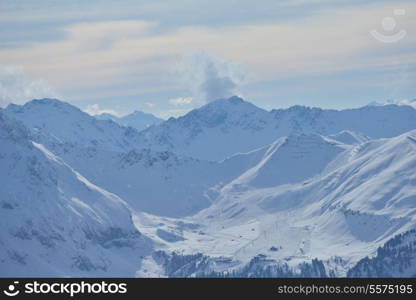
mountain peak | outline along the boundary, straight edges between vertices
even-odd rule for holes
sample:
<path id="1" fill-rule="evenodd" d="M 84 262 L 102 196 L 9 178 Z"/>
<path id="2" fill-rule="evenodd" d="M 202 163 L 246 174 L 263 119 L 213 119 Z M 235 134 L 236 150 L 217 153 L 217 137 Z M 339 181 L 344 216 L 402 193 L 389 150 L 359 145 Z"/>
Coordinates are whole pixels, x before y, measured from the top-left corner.
<path id="1" fill-rule="evenodd" d="M 110 113 L 102 113 L 94 116 L 97 118 L 100 119 L 109 119 L 118 118 L 118 117 Z"/>
<path id="2" fill-rule="evenodd" d="M 220 113 L 227 113 L 231 116 L 232 115 L 238 115 L 242 113 L 251 113 L 257 111 L 266 112 L 266 111 L 249 102 L 244 100 L 237 96 L 232 96 L 234 97 L 218 99 L 208 103 L 199 108 L 192 110 L 188 115 L 198 114 L 200 116 L 204 115 L 208 115 Z"/>
<path id="3" fill-rule="evenodd" d="M 248 104 L 252 104 L 248 102 L 243 100 L 241 97 L 235 96 L 233 96 L 229 98 L 221 98 L 210 102 L 203 106 L 223 105 L 232 104 L 230 105 Z"/>
<path id="4" fill-rule="evenodd" d="M 130 115 L 151 115 L 148 113 L 146 113 L 142 111 L 138 110 L 134 110 Z"/>
<path id="5" fill-rule="evenodd" d="M 24 106 L 43 105 L 63 106 L 73 106 L 68 103 L 54 98 L 44 98 L 40 99 L 34 99 L 30 101 L 23 105 Z"/>
<path id="6" fill-rule="evenodd" d="M 237 104 L 245 102 L 241 97 L 235 96 L 233 96 L 225 100 L 233 104 Z"/>
<path id="7" fill-rule="evenodd" d="M 84 114 L 80 109 L 66 102 L 57 99 L 49 98 L 45 98 L 41 99 L 34 99 L 25 103 L 24 105 L 9 104 L 4 111 L 7 111 L 17 113 L 30 110 L 36 111 L 41 110 L 46 112 L 45 109 L 53 110 L 77 112 Z"/>
<path id="8" fill-rule="evenodd" d="M 257 127 L 262 124 L 256 124 L 261 120 L 263 121 L 268 119 L 267 112 L 251 103 L 243 100 L 244 99 L 235 96 L 225 99 L 218 99 L 207 104 L 199 108 L 193 110 L 187 114 L 173 121 L 182 123 L 187 127 L 195 128 L 195 126 L 220 127 L 238 126 L 239 127 Z"/>

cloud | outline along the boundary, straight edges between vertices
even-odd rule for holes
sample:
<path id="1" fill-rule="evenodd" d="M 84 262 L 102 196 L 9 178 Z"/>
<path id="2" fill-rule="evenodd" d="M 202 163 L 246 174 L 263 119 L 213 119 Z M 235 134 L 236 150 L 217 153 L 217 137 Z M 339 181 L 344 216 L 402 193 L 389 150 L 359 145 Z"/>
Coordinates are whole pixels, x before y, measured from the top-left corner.
<path id="1" fill-rule="evenodd" d="M 155 25 L 154 23 L 142 21 L 110 21 L 108 22 L 100 22 L 78 23 L 67 28 L 66 30 L 71 40 L 77 41 L 78 47 L 87 51 L 100 51 L 110 49 L 117 41 L 129 39 L 134 39 L 146 36 L 146 35 Z"/>
<path id="2" fill-rule="evenodd" d="M 224 59 L 204 51 L 195 51 L 184 54 L 178 68 L 178 73 L 184 86 L 189 90 L 197 101 L 208 102 L 221 98 L 227 98 L 234 95 L 238 92 L 238 88 L 244 77 L 242 72 L 238 65 L 230 62 Z M 183 104 L 184 100 L 176 100 L 176 104 Z"/>
<path id="3" fill-rule="evenodd" d="M 168 30 L 159 30 L 159 24 L 140 21 L 94 22 L 71 25 L 65 28 L 66 38 L 52 41 L 41 41 L 13 49 L 0 48 L 0 64 L 22 64 L 30 72 L 46 78 L 55 87 L 73 99 L 80 98 L 85 99 L 129 96 L 178 90 L 174 79 L 165 77 L 177 62 L 177 57 L 186 51 L 201 49 L 242 63 L 250 71 L 243 83 L 251 84 L 308 76 L 312 78 L 324 74 L 335 74 L 341 72 L 357 74 L 364 71 L 388 72 L 398 65 L 409 65 L 411 69 L 416 63 L 416 55 L 412 51 L 416 44 L 415 35 L 410 34 L 412 28 L 416 28 L 412 12 L 416 11 L 416 5 L 408 0 L 387 4 L 383 3 L 354 5 L 342 9 L 338 7 L 318 8 L 313 13 L 287 19 L 269 18 L 263 22 L 243 22 L 211 26 L 206 24 L 174 26 Z M 191 69 L 189 73 L 209 75 L 205 84 L 197 83 L 185 84 L 186 88 L 192 90 L 202 98 L 219 97 L 213 90 L 220 90 L 228 94 L 233 90 L 238 91 L 239 83 L 223 74 L 224 70 L 215 63 L 205 64 L 204 71 Z M 408 36 L 397 44 L 389 45 L 378 42 L 369 35 L 369 30 L 379 27 L 382 19 L 398 7 L 404 7 L 407 12 L 406 16 L 396 18 L 398 22 L 397 28 L 408 30 Z M 379 87 L 384 83 L 379 80 Z"/>
<path id="4" fill-rule="evenodd" d="M 376 105 L 386 105 L 393 104 L 406 106 L 410 106 L 416 109 L 416 99 L 403 99 L 399 100 L 388 100 L 384 103 L 378 103 L 376 102 L 371 104 Z"/>
<path id="5" fill-rule="evenodd" d="M 177 98 L 169 99 L 168 101 L 171 105 L 176 106 L 185 106 L 191 104 L 193 102 L 193 98 L 191 97 L 181 97 Z"/>
<path id="6" fill-rule="evenodd" d="M 156 114 L 159 118 L 166 119 L 170 118 L 171 117 L 179 117 L 184 115 L 193 109 L 191 108 L 176 108 L 174 109 L 170 109 L 162 111 Z"/>
<path id="7" fill-rule="evenodd" d="M 10 103 L 15 103 L 20 104 L 36 98 L 56 98 L 56 94 L 44 79 L 39 79 L 29 78 L 25 73 L 23 67 L 19 66 L 0 66 L 0 107 L 6 106 Z"/>
<path id="8" fill-rule="evenodd" d="M 106 113 L 116 116 L 120 116 L 121 115 L 117 112 L 113 110 L 109 109 L 103 109 L 98 105 L 100 104 L 91 104 L 93 105 L 88 105 L 83 111 L 93 116 L 101 114 Z"/>
<path id="9" fill-rule="evenodd" d="M 151 102 L 145 102 L 145 105 L 150 108 L 156 107 L 155 106 L 156 104 Z"/>
<path id="10" fill-rule="evenodd" d="M 404 100 L 400 100 L 396 102 L 399 105 L 406 105 L 411 106 L 416 109 L 416 99 L 408 100 L 410 99 L 402 99 Z"/>

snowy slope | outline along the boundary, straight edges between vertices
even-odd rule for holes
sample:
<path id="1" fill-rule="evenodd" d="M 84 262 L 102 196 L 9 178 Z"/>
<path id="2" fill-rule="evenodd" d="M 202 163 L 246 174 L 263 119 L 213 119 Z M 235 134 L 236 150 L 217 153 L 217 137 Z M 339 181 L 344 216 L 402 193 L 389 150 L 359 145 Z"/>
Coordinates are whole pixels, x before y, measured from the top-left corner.
<path id="1" fill-rule="evenodd" d="M 98 187 L 63 162 L 40 144 L 32 143 L 29 131 L 19 123 L 8 118 L 0 111 L 0 179 L 1 183 L 0 206 L 0 276 L 133 276 L 140 261 L 139 256 L 150 253 L 152 243 L 133 226 L 130 212 L 125 203 L 117 196 Z"/>
<path id="2" fill-rule="evenodd" d="M 301 134 L 278 139 L 276 142 L 269 146 L 263 157 L 256 166 L 244 173 L 238 178 L 234 180 L 233 184 L 248 185 L 258 187 L 270 187 L 284 184 L 297 183 L 321 173 L 329 162 L 349 146 L 344 145 L 315 134 Z"/>
<path id="3" fill-rule="evenodd" d="M 327 136 L 347 130 L 361 134 L 351 134 L 361 142 L 365 140 L 364 136 L 371 138 L 393 137 L 416 128 L 416 109 L 410 106 L 389 105 L 381 106 L 368 106 L 355 109 L 339 110 L 329 110 L 296 106 L 285 109 L 278 109 L 268 112 L 238 97 L 214 101 L 179 118 L 172 118 L 165 122 L 141 132 L 142 142 L 147 147 L 159 150 L 166 150 L 200 159 L 215 160 L 222 160 L 234 154 L 248 152 L 270 144 L 280 137 L 303 133 L 307 134 L 314 133 Z M 345 132 L 337 137 L 345 140 Z"/>
<path id="4" fill-rule="evenodd" d="M 362 258 L 375 252 L 377 248 L 399 233 L 415 228 L 416 224 L 416 208 L 415 204 L 416 176 L 416 130 L 394 138 L 377 140 L 354 146 L 337 144 L 328 145 L 329 149 L 338 149 L 332 158 L 328 158 L 328 162 L 321 173 L 306 179 L 302 176 L 298 177 L 299 182 L 289 184 L 279 181 L 278 176 L 273 176 L 277 181 L 272 185 L 273 181 L 268 177 L 264 177 L 265 183 L 256 181 L 260 177 L 243 175 L 222 188 L 217 199 L 211 206 L 192 217 L 186 219 L 187 227 L 195 229 L 189 230 L 174 221 L 156 219 L 152 217 L 135 216 L 136 227 L 141 228 L 150 236 L 158 237 L 149 224 L 166 224 L 159 228 L 178 235 L 182 238 L 173 242 L 165 241 L 165 251 L 178 251 L 184 255 L 199 253 L 213 257 L 223 257 L 231 259 L 228 265 L 230 269 L 247 264 L 258 254 L 263 254 L 269 259 L 295 267 L 304 262 L 310 262 L 315 258 L 323 261 L 328 271 L 338 276 L 345 276 L 348 269 L 352 267 Z M 266 159 L 252 168 L 258 171 L 278 165 L 283 161 Z M 319 151 L 306 154 L 311 161 L 315 160 L 315 155 L 319 155 Z M 331 142 L 321 136 L 318 145 Z M 280 145 L 274 149 L 279 149 L 283 143 L 280 139 Z M 302 174 L 303 168 L 296 168 Z M 281 170 L 288 171 L 287 166 Z"/>
<path id="5" fill-rule="evenodd" d="M 163 119 L 158 118 L 152 114 L 139 111 L 134 111 L 133 113 L 126 115 L 122 117 L 118 117 L 108 113 L 105 113 L 94 116 L 98 119 L 103 120 L 111 120 L 123 126 L 129 126 L 134 128 L 140 131 L 145 129 L 153 125 L 159 124 L 163 122 Z"/>

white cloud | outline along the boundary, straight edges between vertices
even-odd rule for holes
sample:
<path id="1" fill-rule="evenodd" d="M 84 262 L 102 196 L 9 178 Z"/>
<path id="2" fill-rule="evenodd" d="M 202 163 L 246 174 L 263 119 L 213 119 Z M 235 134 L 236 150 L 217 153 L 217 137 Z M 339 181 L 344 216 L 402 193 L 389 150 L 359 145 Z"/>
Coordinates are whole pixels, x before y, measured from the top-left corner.
<path id="1" fill-rule="evenodd" d="M 100 104 L 91 104 L 93 105 L 88 105 L 83 111 L 93 116 L 96 115 L 103 114 L 101 113 L 106 113 L 111 114 L 115 116 L 120 116 L 120 114 L 114 110 L 110 109 L 103 109 L 98 105 Z"/>
<path id="2" fill-rule="evenodd" d="M 398 105 L 411 106 L 416 109 L 416 99 L 403 99 L 401 100 L 389 100 L 384 103 L 385 104 L 380 104 L 383 105 L 394 104 Z"/>
<path id="3" fill-rule="evenodd" d="M 177 98 L 169 99 L 168 101 L 171 105 L 176 106 L 184 106 L 189 105 L 193 102 L 193 98 L 191 97 L 181 97 Z"/>
<path id="4" fill-rule="evenodd" d="M 56 93 L 51 88 L 47 82 L 43 79 L 37 79 L 31 78 L 25 74 L 23 66 L 0 66 L 0 107 L 5 106 L 10 103 L 15 103 L 20 104 L 36 98 L 52 98 L 56 97 Z"/>
<path id="5" fill-rule="evenodd" d="M 416 109 L 416 99 L 408 100 L 409 99 L 406 99 L 398 101 L 398 104 L 401 105 L 406 105 L 411 106 Z"/>
<path id="6" fill-rule="evenodd" d="M 70 95 L 82 93 L 84 99 L 93 94 L 93 98 L 130 95 L 173 89 L 175 79 L 167 77 L 179 57 L 186 51 L 202 49 L 239 62 L 250 71 L 247 82 L 274 80 L 284 78 L 335 73 L 341 71 L 383 71 L 399 64 L 416 65 L 416 54 L 410 50 L 416 46 L 416 36 L 410 33 L 412 28 L 416 28 L 416 19 L 410 17 L 416 10 L 416 4 L 406 1 L 398 1 L 392 4 L 361 5 L 351 8 L 317 10 L 307 18 L 287 20 L 283 23 L 268 23 L 228 26 L 205 27 L 187 26 L 153 34 L 151 30 L 154 23 L 139 21 L 99 22 L 74 25 L 67 27 L 68 39 L 34 43 L 30 47 L 0 50 L 0 64 L 11 63 L 24 65 L 32 74 L 40 74 L 47 79 L 56 87 Z M 400 7 L 406 8 L 407 16 L 397 17 L 397 21 L 405 20 L 397 27 L 405 29 L 409 32 L 408 36 L 397 44 L 387 45 L 374 40 L 369 34 L 369 30 L 379 28 L 382 18 L 392 13 L 393 9 Z M 229 83 L 227 91 L 232 89 Z"/>

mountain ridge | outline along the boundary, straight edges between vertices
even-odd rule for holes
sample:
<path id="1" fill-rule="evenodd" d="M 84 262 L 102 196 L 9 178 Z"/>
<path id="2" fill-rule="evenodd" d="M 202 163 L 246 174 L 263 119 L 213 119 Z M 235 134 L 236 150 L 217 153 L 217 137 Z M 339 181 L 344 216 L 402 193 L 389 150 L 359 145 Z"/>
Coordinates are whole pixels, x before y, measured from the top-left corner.
<path id="1" fill-rule="evenodd" d="M 141 131 L 151 126 L 159 124 L 164 121 L 164 120 L 157 117 L 150 113 L 135 110 L 135 111 L 131 113 L 121 117 L 113 115 L 109 113 L 104 113 L 93 116 L 96 118 L 102 120 L 111 120 L 123 126 L 129 126 L 135 128 L 136 130 Z"/>
<path id="2" fill-rule="evenodd" d="M 181 154 L 207 160 L 222 160 L 238 152 L 247 152 L 270 144 L 280 137 L 303 133 L 314 133 L 326 136 L 348 130 L 356 132 L 360 135 L 375 138 L 392 137 L 416 128 L 416 110 L 410 106 L 391 105 L 341 110 L 331 110 L 298 106 L 293 106 L 287 109 L 276 109 L 267 111 L 257 107 L 237 97 L 226 99 L 220 99 L 193 110 L 180 118 L 172 118 L 158 125 L 147 129 L 141 132 L 141 143 L 147 147 L 159 150 L 168 150 Z M 214 143 L 217 147 L 211 147 Z"/>

